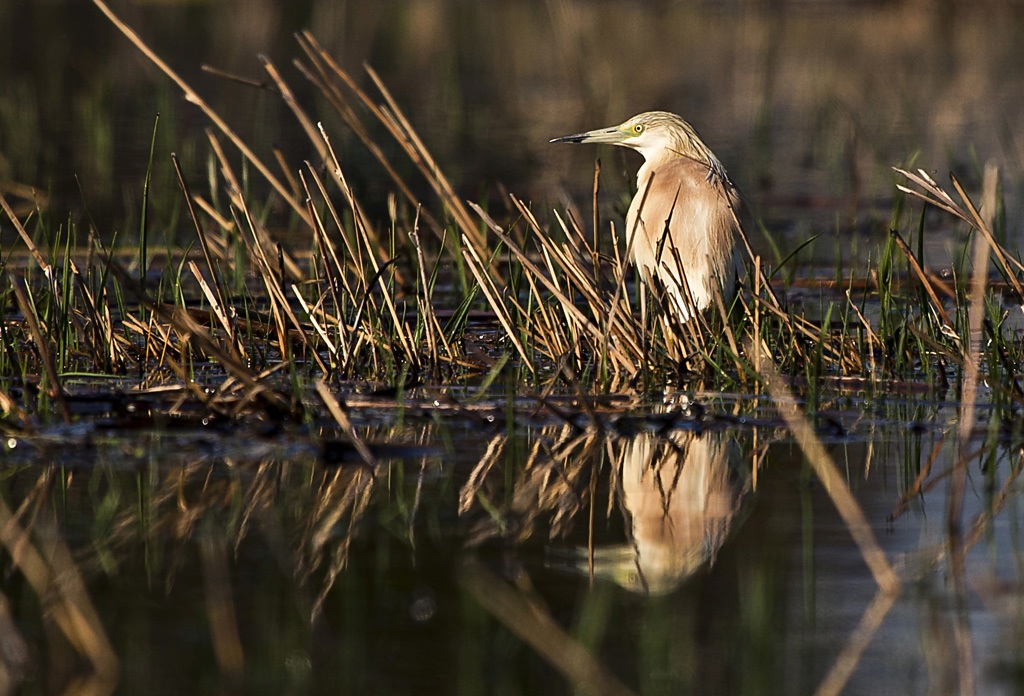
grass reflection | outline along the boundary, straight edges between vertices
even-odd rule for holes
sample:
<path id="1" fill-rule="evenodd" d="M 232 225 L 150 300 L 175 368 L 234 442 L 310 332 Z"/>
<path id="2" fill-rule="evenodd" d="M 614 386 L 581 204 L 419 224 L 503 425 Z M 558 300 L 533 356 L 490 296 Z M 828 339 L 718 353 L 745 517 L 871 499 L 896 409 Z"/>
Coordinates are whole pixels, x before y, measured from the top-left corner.
<path id="1" fill-rule="evenodd" d="M 148 442 L 115 436 L 93 441 L 93 464 L 16 467 L 3 480 L 3 498 L 23 501 L 6 515 L 4 543 L 15 579 L 34 577 L 32 567 L 52 567 L 51 576 L 9 584 L 5 591 L 14 616 L 6 644 L 25 646 L 5 663 L 12 683 L 29 684 L 44 671 L 55 688 L 94 678 L 130 690 L 160 682 L 157 694 L 196 684 L 268 693 L 283 689 L 370 688 L 443 694 L 452 674 L 468 693 L 487 693 L 498 678 L 512 694 L 590 684 L 590 693 L 669 693 L 680 689 L 722 693 L 782 693 L 865 683 L 861 665 L 889 649 L 901 664 L 916 654 L 949 668 L 933 651 L 948 650 L 944 613 L 932 628 L 913 619 L 917 596 L 938 598 L 946 590 L 916 584 L 911 597 L 879 596 L 853 544 L 822 530 L 843 528 L 824 491 L 800 482 L 801 461 L 785 442 L 752 450 L 752 434 L 674 412 L 614 419 L 603 430 L 551 423 L 472 438 L 460 423 L 353 424 L 379 464 L 368 468 L 357 456 L 325 465 L 324 446 L 287 432 L 244 444 L 228 433 L 162 435 Z M 942 548 L 919 547 L 919 512 L 880 543 L 911 583 L 931 577 Z M 1020 468 L 1019 454 L 998 463 L 1000 494 L 972 519 L 970 544 L 986 539 L 1003 549 L 999 525 Z M 871 487 L 904 457 L 900 444 L 849 450 L 854 481 L 872 456 Z M 93 637 L 84 640 L 34 596 L 94 608 Z M 986 603 L 1013 607 L 1014 594 L 985 585 Z M 757 433 L 762 444 L 777 439 L 782 422 L 763 422 Z M 322 413 L 322 443 L 336 436 L 329 413 Z M 805 543 L 816 560 L 809 572 L 802 571 Z M 76 594 L 61 584 L 76 575 L 82 579 Z M 801 539 L 805 516 L 813 515 L 811 536 Z M 751 486 L 754 462 L 761 466 L 757 492 Z M 820 684 L 833 660 L 838 671 Z M 862 489 L 857 496 L 869 501 L 878 495 Z M 931 448 L 916 446 L 923 464 Z M 800 600 L 809 591 L 819 609 Z M 124 665 L 111 682 L 110 664 Z M 800 512 L 804 494 L 814 508 Z"/>

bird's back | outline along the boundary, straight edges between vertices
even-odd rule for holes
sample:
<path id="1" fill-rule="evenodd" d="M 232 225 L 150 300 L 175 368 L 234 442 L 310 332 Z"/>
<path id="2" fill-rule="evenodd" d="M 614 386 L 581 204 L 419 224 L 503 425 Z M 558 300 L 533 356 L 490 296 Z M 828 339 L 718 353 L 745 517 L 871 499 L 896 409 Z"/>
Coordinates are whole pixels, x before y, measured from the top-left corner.
<path id="1" fill-rule="evenodd" d="M 716 282 L 728 301 L 734 294 L 739 261 L 734 252 L 738 224 L 739 194 L 727 179 L 710 176 L 707 164 L 683 157 L 668 159 L 651 170 L 644 166 L 638 175 L 638 191 L 631 204 L 626 221 L 627 241 L 635 233 L 631 256 L 648 282 L 653 278 L 663 286 L 682 323 L 690 319 L 696 310 L 701 312 L 713 303 Z"/>

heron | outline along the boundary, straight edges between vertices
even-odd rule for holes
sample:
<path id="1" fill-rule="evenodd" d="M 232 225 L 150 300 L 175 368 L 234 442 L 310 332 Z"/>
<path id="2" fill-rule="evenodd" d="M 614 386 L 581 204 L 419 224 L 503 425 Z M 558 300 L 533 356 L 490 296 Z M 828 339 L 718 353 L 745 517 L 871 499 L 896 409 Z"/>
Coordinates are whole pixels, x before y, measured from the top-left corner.
<path id="1" fill-rule="evenodd" d="M 646 159 L 637 174 L 637 191 L 631 202 L 626 219 L 626 236 L 630 259 L 639 268 L 642 280 L 657 293 L 662 289 L 680 324 L 684 324 L 711 305 L 717 289 L 728 304 L 734 294 L 741 265 L 735 244 L 739 229 L 739 192 L 730 180 L 724 167 L 691 125 L 678 115 L 662 111 L 651 111 L 636 115 L 619 125 L 556 138 L 549 142 L 610 144 L 635 149 Z"/>

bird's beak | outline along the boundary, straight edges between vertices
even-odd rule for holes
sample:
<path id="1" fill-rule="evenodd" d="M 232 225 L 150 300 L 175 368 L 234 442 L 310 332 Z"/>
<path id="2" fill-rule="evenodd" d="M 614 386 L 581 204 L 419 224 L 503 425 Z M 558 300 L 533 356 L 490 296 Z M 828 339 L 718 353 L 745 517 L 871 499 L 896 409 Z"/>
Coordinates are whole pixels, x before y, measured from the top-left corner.
<path id="1" fill-rule="evenodd" d="M 614 126 L 556 138 L 549 141 L 551 143 L 595 143 L 622 144 L 624 135 L 618 126 Z"/>

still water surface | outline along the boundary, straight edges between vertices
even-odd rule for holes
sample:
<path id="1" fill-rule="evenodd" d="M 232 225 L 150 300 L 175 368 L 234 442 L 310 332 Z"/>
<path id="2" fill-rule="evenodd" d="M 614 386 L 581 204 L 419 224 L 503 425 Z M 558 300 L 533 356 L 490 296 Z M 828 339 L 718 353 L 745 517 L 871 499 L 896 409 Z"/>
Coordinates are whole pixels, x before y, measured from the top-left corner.
<path id="1" fill-rule="evenodd" d="M 484 401 L 472 417 L 431 410 L 432 399 L 410 397 L 408 416 L 365 410 L 358 424 L 381 460 L 372 476 L 351 451 L 291 431 L 254 435 L 248 426 L 230 425 L 117 432 L 116 418 L 9 449 L 3 495 L 11 506 L 24 504 L 38 547 L 66 544 L 121 666 L 121 693 L 214 693 L 238 688 L 247 693 L 570 693 L 582 675 L 598 675 L 602 693 L 678 694 L 813 693 L 864 620 L 881 624 L 854 653 L 846 694 L 958 693 L 958 630 L 972 641 L 978 693 L 1019 693 L 1022 664 L 1019 446 L 996 444 L 981 464 L 971 462 L 967 503 L 969 595 L 958 598 L 950 583 L 945 532 L 946 475 L 957 454 L 954 410 L 899 402 L 875 404 L 873 419 L 859 408 L 821 409 L 819 431 L 905 586 L 889 607 L 836 509 L 769 405 L 708 395 L 703 418 L 661 408 L 600 417 L 604 430 L 558 424 L 558 418 Z M 31 655 L 25 677 L 32 691 L 50 691 L 83 671 L 72 650 L 44 620 L 32 589 L 16 574 L 4 589 Z M 899 503 L 929 461 L 924 492 Z"/>

